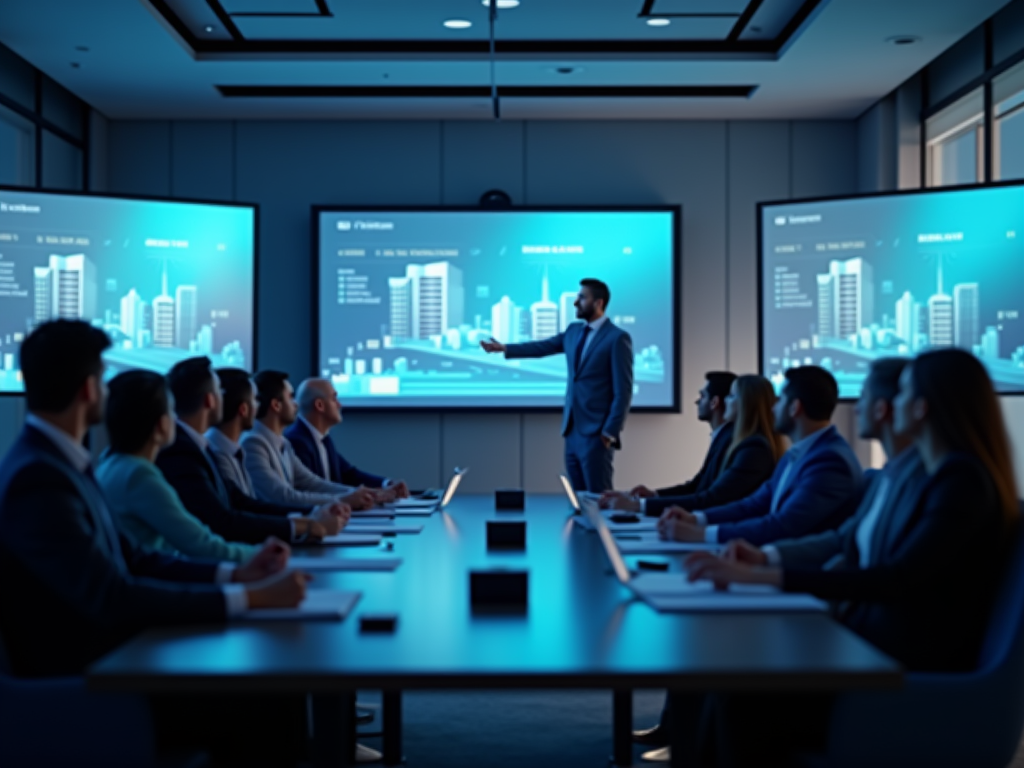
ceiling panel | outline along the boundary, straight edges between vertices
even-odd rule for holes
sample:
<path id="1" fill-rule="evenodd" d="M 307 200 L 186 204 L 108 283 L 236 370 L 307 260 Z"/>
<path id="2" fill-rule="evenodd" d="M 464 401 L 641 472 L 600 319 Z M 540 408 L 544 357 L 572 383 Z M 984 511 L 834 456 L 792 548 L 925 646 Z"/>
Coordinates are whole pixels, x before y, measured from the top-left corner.
<path id="1" fill-rule="evenodd" d="M 764 0 L 749 20 L 740 36 L 740 40 L 769 40 L 774 39 L 782 35 L 786 27 L 799 13 L 804 0 Z"/>
<path id="2" fill-rule="evenodd" d="M 320 15 L 323 11 L 325 4 L 329 12 L 329 3 L 318 3 L 314 0 L 221 0 L 222 7 L 230 14 L 266 13 L 271 14 L 313 14 Z"/>
<path id="3" fill-rule="evenodd" d="M 742 14 L 751 0 L 653 0 L 648 14 L 653 15 L 686 14 Z"/>

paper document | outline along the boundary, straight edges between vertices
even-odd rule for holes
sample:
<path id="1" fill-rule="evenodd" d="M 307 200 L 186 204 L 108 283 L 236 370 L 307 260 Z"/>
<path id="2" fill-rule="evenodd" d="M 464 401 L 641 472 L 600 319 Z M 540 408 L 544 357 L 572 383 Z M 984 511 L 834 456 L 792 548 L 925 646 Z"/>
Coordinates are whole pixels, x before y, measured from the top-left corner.
<path id="1" fill-rule="evenodd" d="M 305 557 L 301 556 L 289 558 L 289 568 L 309 573 L 341 571 L 394 571 L 402 562 L 402 558 L 345 558 L 323 557 Z"/>
<path id="2" fill-rule="evenodd" d="M 383 505 L 386 508 L 394 509 L 413 508 L 433 508 L 438 507 L 439 499 L 430 500 L 413 498 L 406 498 L 394 500 Z"/>
<path id="3" fill-rule="evenodd" d="M 240 614 L 235 618 L 246 621 L 287 621 L 342 620 L 350 613 L 361 596 L 361 592 L 313 589 L 308 591 L 305 599 L 299 607 L 291 609 L 253 609 Z"/>
<path id="4" fill-rule="evenodd" d="M 324 537 L 321 541 L 322 545 L 345 546 L 372 546 L 381 543 L 381 536 L 376 534 L 371 534 L 367 532 L 361 533 L 355 533 L 343 532 L 338 534 Z"/>
<path id="5" fill-rule="evenodd" d="M 699 551 L 718 551 L 724 548 L 721 544 L 713 543 L 697 543 L 670 541 L 662 540 L 656 532 L 641 532 L 634 537 L 625 532 L 616 531 L 616 543 L 622 555 L 643 554 L 675 554 Z"/>
<path id="6" fill-rule="evenodd" d="M 771 587 L 760 585 L 732 585 L 728 591 L 716 591 L 709 582 L 698 582 L 694 587 L 704 586 L 687 594 L 644 594 L 643 600 L 660 612 L 694 611 L 707 612 L 746 612 L 827 611 L 828 604 L 809 595 L 783 593 Z"/>
<path id="7" fill-rule="evenodd" d="M 353 510 L 351 513 L 351 520 L 362 519 L 379 520 L 388 519 L 392 519 L 396 516 L 393 511 L 384 509 L 370 509 L 368 510 Z"/>
<path id="8" fill-rule="evenodd" d="M 351 521 L 345 530 L 353 534 L 416 534 L 421 532 L 424 526 L 420 525 L 405 523 L 396 524 L 392 521 L 386 521 L 382 523 L 364 523 L 360 521 Z"/>

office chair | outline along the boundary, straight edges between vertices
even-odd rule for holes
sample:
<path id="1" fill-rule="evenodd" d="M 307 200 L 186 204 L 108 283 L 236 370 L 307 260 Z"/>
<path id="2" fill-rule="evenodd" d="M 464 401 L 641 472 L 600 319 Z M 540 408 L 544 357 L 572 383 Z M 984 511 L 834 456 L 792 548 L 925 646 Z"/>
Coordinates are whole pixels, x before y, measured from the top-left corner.
<path id="1" fill-rule="evenodd" d="M 84 678 L 17 679 L 10 675 L 5 651 L 0 637 L 0 767 L 13 768 L 156 768 L 156 760 L 152 721 L 148 704 L 142 696 L 87 692 Z"/>
<path id="2" fill-rule="evenodd" d="M 993 608 L 977 671 L 957 674 L 908 673 L 902 690 L 895 692 L 863 692 L 844 694 L 837 699 L 830 730 L 827 755 L 808 758 L 807 765 L 814 768 L 980 768 L 1006 768 L 1020 745 L 1024 718 L 1024 525 L 1018 525 L 1004 582 Z"/>

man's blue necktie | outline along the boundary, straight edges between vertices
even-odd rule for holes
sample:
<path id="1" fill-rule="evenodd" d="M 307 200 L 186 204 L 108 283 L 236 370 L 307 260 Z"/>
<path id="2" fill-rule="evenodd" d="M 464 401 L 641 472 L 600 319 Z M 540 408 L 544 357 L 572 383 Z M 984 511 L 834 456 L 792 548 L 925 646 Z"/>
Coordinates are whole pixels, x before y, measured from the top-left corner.
<path id="1" fill-rule="evenodd" d="M 574 371 L 574 378 L 578 375 L 586 342 L 591 331 L 592 330 L 589 324 L 584 326 L 583 334 L 576 349 Z"/>

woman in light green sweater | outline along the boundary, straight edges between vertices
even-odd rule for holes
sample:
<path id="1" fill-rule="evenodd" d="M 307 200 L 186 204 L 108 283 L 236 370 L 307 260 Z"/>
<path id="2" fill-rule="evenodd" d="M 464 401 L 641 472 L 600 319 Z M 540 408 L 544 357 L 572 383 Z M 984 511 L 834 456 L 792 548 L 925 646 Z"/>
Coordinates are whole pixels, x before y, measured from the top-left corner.
<path id="1" fill-rule="evenodd" d="M 110 443 L 95 473 L 117 527 L 144 547 L 189 557 L 243 563 L 253 557 L 261 548 L 254 545 L 227 542 L 187 511 L 174 490 L 154 463 L 158 451 L 176 438 L 173 402 L 164 377 L 150 371 L 134 370 L 117 375 L 109 384 L 109 395 L 106 407 L 106 422 Z"/>

